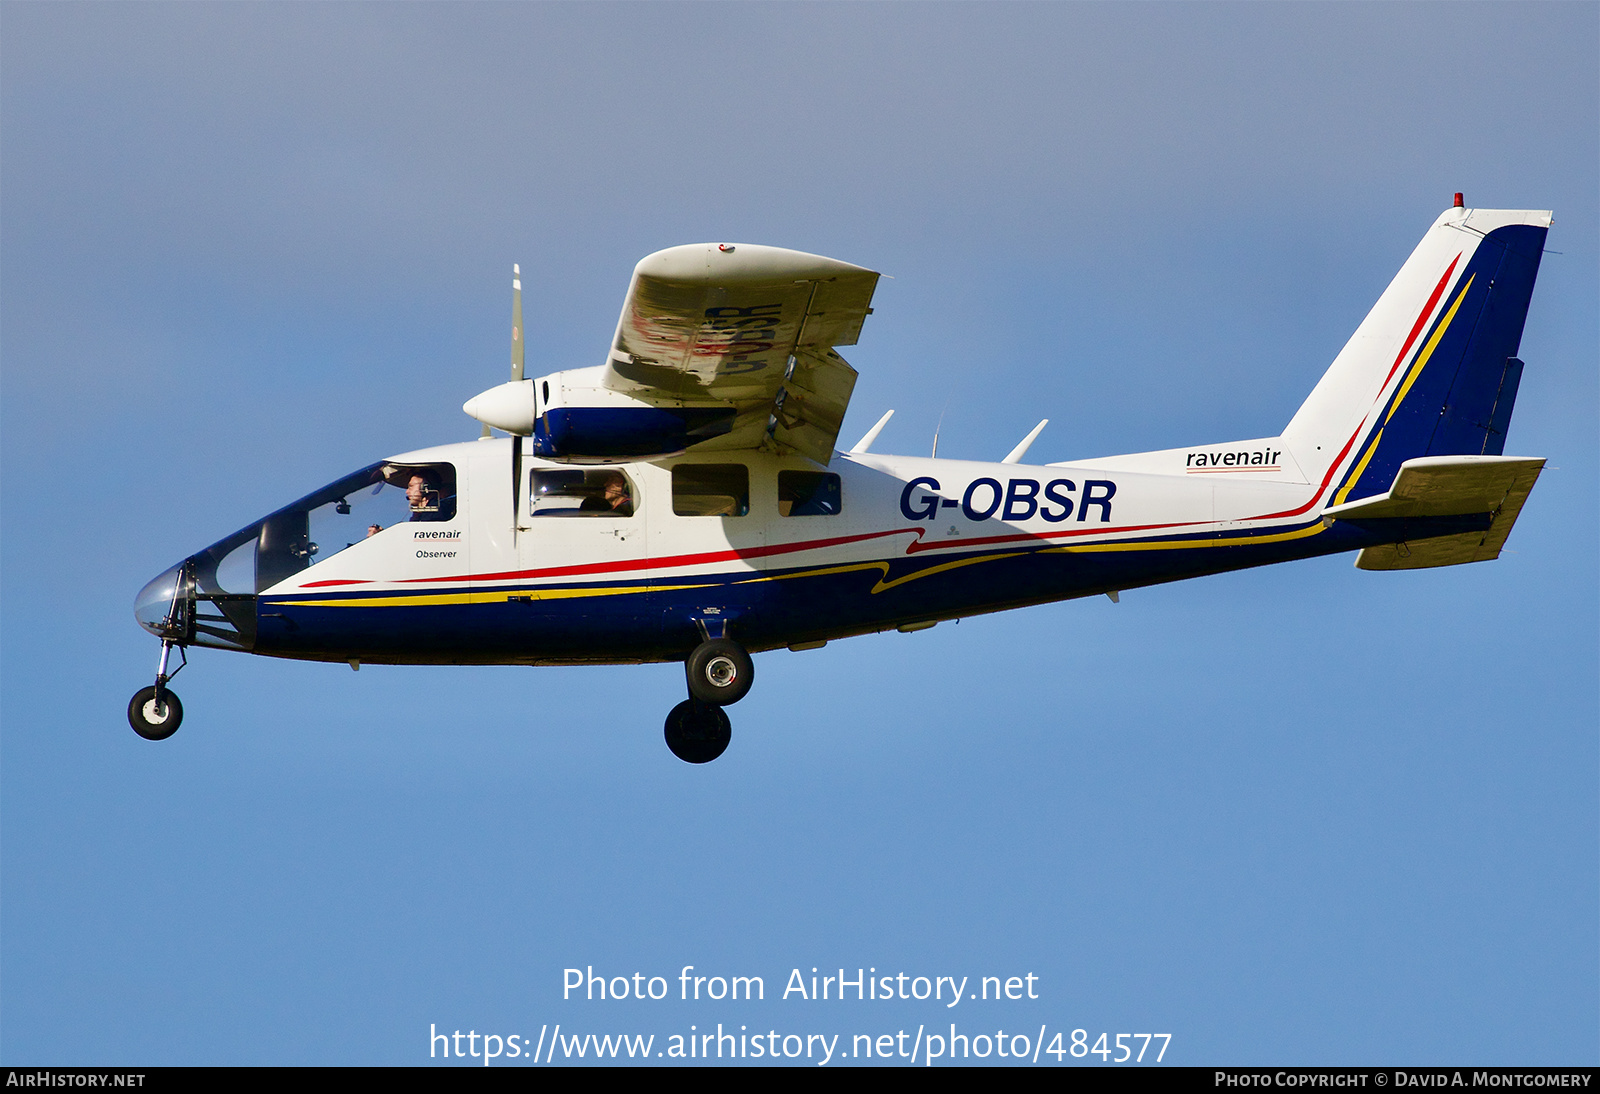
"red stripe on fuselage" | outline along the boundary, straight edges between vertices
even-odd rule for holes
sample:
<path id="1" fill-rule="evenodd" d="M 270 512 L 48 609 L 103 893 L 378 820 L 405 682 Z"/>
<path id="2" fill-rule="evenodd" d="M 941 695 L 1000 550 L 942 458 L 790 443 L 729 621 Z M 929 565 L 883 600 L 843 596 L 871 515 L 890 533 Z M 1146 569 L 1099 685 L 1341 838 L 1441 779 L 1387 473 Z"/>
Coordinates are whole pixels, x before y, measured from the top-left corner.
<path id="1" fill-rule="evenodd" d="M 1156 530 L 1209 524 L 1214 522 L 1191 521 L 1133 526 L 1099 527 L 1039 533 L 1020 533 L 993 537 L 963 538 L 958 542 L 921 543 L 927 529 L 919 527 L 899 529 L 826 539 L 684 555 L 485 574 L 439 576 L 404 580 L 396 583 L 429 583 L 513 580 L 626 572 L 644 569 L 667 569 L 802 552 L 904 534 L 916 537 L 906 546 L 906 555 L 935 550 L 946 550 L 1011 542 L 1034 541 L 1044 543 L 1068 537 Z"/>
<path id="2" fill-rule="evenodd" d="M 779 554 L 830 547 L 908 533 L 921 537 L 926 531 L 920 527 L 862 534 L 789 544 L 774 545 L 658 558 L 647 558 L 485 574 L 439 576 L 402 580 L 395 584 L 494 581 L 626 572 L 647 569 L 688 566 L 763 557 Z"/>
<path id="3" fill-rule="evenodd" d="M 1336 458 L 1331 464 L 1316 492 L 1305 504 L 1291 510 L 1245 518 L 1249 520 L 1261 520 L 1297 516 L 1309 510 L 1320 498 L 1365 425 L 1365 417 L 1356 430 L 1347 441 Z"/>
<path id="4" fill-rule="evenodd" d="M 906 553 L 910 555 L 924 551 L 1032 540 L 1047 541 L 1076 536 L 1133 532 L 1185 527 L 1197 524 L 1209 524 L 1215 522 L 1170 522 L 1158 524 L 1105 528 L 1095 527 L 1039 533 L 1020 533 L 1009 535 L 960 540 L 956 543 L 946 542 L 927 543 L 917 542 L 908 545 Z"/>
<path id="5" fill-rule="evenodd" d="M 424 583 L 435 584 L 530 579 L 622 573 L 644 569 L 668 569 L 815 550 L 903 534 L 915 537 L 906 547 L 906 555 L 935 550 L 949 550 L 1030 541 L 1045 543 L 1071 537 L 1146 531 L 1194 526 L 1212 523 L 1191 521 L 1132 526 L 1100 527 L 962 539 L 958 542 L 922 543 L 925 528 L 905 528 L 848 536 L 734 550 L 704 552 L 653 559 L 649 558 L 483 574 L 447 575 L 400 580 L 392 584 Z M 305 589 L 338 585 L 367 584 L 371 581 L 346 579 L 309 583 L 299 588 Z"/>

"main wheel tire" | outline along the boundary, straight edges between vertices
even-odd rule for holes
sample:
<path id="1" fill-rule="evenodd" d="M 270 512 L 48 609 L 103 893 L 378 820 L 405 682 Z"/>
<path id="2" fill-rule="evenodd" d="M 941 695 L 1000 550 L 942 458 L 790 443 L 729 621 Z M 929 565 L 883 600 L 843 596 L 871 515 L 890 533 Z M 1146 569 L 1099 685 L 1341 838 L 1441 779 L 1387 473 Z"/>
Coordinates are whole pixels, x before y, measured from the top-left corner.
<path id="1" fill-rule="evenodd" d="M 713 639 L 705 642 L 695 649 L 686 662 L 687 683 L 691 696 L 703 703 L 719 706 L 735 704 L 748 693 L 753 683 L 754 672 L 752 659 L 739 643 L 726 639 Z"/>
<path id="2" fill-rule="evenodd" d="M 731 723 L 721 707 L 700 703 L 692 699 L 681 702 L 668 715 L 665 724 L 665 740 L 672 753 L 681 760 L 694 764 L 703 764 L 718 758 L 726 749 L 731 739 Z"/>
<path id="3" fill-rule="evenodd" d="M 152 741 L 163 740 L 173 735 L 180 726 L 183 716 L 182 704 L 170 689 L 162 688 L 159 703 L 156 687 L 146 687 L 137 692 L 130 702 L 128 709 L 129 724 L 139 736 Z"/>

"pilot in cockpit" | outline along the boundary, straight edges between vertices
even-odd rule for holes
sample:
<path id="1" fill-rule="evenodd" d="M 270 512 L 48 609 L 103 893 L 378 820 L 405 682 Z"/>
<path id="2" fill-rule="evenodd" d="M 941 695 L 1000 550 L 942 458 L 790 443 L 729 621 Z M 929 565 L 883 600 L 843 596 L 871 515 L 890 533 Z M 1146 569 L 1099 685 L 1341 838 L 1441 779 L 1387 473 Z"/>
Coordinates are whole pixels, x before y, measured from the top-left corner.
<path id="1" fill-rule="evenodd" d="M 411 472 L 408 479 L 406 489 L 407 500 L 411 510 L 411 521 L 438 520 L 441 508 L 439 485 L 430 471 L 419 469 Z"/>

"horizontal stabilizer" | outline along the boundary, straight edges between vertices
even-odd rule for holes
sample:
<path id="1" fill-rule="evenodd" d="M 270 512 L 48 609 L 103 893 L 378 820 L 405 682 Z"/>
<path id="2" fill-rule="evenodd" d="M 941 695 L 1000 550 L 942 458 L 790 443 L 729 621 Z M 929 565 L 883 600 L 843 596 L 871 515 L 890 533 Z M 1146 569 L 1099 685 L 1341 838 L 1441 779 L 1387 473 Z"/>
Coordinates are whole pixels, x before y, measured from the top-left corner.
<path id="1" fill-rule="evenodd" d="M 1497 558 L 1522 507 L 1545 463 L 1544 459 L 1494 456 L 1441 456 L 1405 460 L 1387 493 L 1326 509 L 1321 516 L 1325 523 L 1344 521 L 1373 528 L 1410 528 L 1412 539 L 1363 549 L 1356 567 L 1371 570 L 1413 569 L 1461 564 Z"/>

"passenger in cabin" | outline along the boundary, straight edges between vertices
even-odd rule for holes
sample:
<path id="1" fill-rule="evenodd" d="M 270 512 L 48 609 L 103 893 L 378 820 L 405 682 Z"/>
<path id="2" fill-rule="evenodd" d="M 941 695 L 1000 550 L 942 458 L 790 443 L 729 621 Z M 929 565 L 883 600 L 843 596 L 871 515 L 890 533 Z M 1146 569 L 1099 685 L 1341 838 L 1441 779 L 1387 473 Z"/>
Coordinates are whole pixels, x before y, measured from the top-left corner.
<path id="1" fill-rule="evenodd" d="M 625 478 L 620 472 L 611 472 L 606 474 L 602 493 L 598 496 L 591 495 L 581 503 L 580 512 L 610 513 L 619 516 L 630 517 L 633 513 L 633 504 Z"/>

